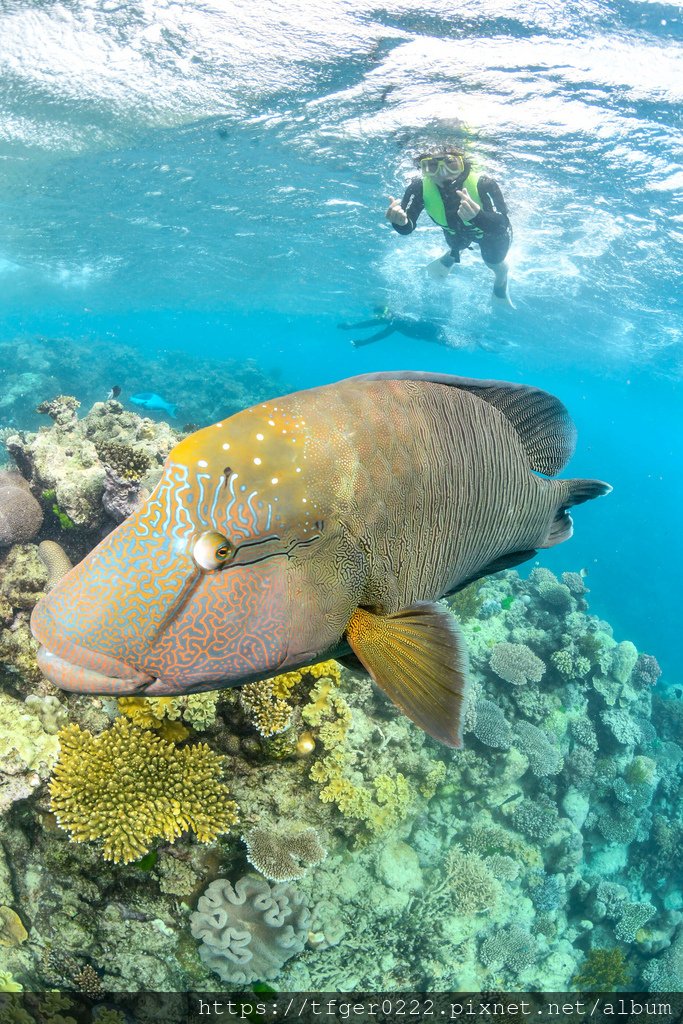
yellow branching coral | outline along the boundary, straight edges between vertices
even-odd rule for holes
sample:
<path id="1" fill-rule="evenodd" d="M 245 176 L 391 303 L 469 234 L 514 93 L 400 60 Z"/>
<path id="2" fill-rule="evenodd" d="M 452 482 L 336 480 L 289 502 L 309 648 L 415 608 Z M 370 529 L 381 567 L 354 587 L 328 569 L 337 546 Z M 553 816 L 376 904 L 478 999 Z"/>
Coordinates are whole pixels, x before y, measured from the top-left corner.
<path id="1" fill-rule="evenodd" d="M 395 775 L 379 774 L 368 784 L 359 784 L 349 777 L 349 755 L 345 741 L 352 723 L 351 710 L 343 695 L 336 690 L 339 679 L 338 675 L 335 681 L 328 676 L 320 678 L 310 694 L 310 703 L 301 711 L 304 722 L 318 729 L 318 738 L 326 753 L 311 766 L 308 778 L 323 785 L 318 797 L 322 802 L 335 804 L 343 817 L 361 822 L 367 835 L 381 833 L 393 827 L 406 817 L 415 796 L 405 777 L 400 772 Z"/>
<path id="2" fill-rule="evenodd" d="M 283 732 L 289 727 L 293 708 L 287 700 L 277 696 L 274 691 L 274 679 L 245 684 L 241 687 L 239 695 L 240 704 L 252 724 L 263 737 L 270 737 Z"/>
<path id="3" fill-rule="evenodd" d="M 141 728 L 154 729 L 169 741 L 178 742 L 190 735 L 188 729 L 178 720 L 182 719 L 198 732 L 208 728 L 215 722 L 216 706 L 221 693 L 216 691 L 177 697 L 127 697 L 119 698 L 118 703 L 119 710 Z"/>
<path id="4" fill-rule="evenodd" d="M 229 797 L 227 787 L 219 778 L 224 759 L 202 744 L 179 748 L 161 738 L 156 732 L 140 729 L 125 718 L 118 718 L 111 728 L 96 737 L 72 723 L 60 732 L 61 753 L 50 784 L 51 808 L 59 824 L 74 842 L 102 840 L 104 859 L 126 863 L 140 859 L 158 837 L 172 842 L 186 830 L 193 830 L 201 842 L 209 842 L 237 822 L 237 806 Z"/>
<path id="5" fill-rule="evenodd" d="M 239 694 L 240 704 L 254 727 L 266 738 L 283 732 L 291 725 L 291 717 L 294 706 L 292 695 L 295 688 L 307 679 L 319 680 L 310 695 L 312 701 L 316 700 L 316 692 L 322 686 L 328 691 L 338 684 L 341 677 L 339 664 L 332 659 L 315 665 L 292 671 L 242 686 Z M 310 724 L 316 724 L 307 718 Z"/>

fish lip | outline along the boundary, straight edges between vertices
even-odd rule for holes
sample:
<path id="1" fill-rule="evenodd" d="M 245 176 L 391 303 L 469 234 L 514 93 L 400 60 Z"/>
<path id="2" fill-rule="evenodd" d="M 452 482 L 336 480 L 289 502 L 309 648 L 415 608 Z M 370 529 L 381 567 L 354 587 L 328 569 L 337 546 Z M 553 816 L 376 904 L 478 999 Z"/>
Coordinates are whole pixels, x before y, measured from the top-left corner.
<path id="1" fill-rule="evenodd" d="M 48 608 L 40 601 L 31 615 L 31 627 L 33 635 L 40 645 L 37 658 L 40 669 L 47 678 L 61 689 L 94 693 L 138 693 L 155 681 L 154 677 L 115 658 L 87 648 L 70 640 L 60 633 Z"/>
<path id="2" fill-rule="evenodd" d="M 63 658 L 44 646 L 40 646 L 37 655 L 37 663 L 43 675 L 54 685 L 64 691 L 86 694 L 90 696 L 103 695 L 117 696 L 144 695 L 148 684 L 155 682 L 154 678 L 149 676 L 142 680 L 122 675 L 106 675 Z"/>

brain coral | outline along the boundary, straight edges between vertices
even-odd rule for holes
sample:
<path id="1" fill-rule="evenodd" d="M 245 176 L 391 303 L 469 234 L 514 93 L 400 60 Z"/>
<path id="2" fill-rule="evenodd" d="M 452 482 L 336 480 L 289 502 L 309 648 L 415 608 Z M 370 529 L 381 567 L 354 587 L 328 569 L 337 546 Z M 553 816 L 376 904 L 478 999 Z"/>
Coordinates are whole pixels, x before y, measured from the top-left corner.
<path id="1" fill-rule="evenodd" d="M 531 650 L 528 646 L 521 644 L 499 643 L 494 646 L 490 662 L 490 667 L 500 678 L 516 686 L 524 685 L 530 681 L 539 682 L 545 670 L 545 664 Z"/>
<path id="2" fill-rule="evenodd" d="M 118 718 L 110 729 L 96 737 L 72 723 L 59 733 L 61 755 L 50 784 L 51 806 L 59 824 L 75 842 L 103 839 L 104 859 L 127 863 L 140 858 L 148 852 L 153 841 L 160 836 L 171 843 L 186 830 L 193 830 L 201 842 L 208 842 L 237 822 L 236 804 L 228 798 L 227 787 L 218 778 L 224 760 L 203 744 L 179 748 L 150 731 L 139 729 L 126 718 Z"/>
<path id="3" fill-rule="evenodd" d="M 237 881 L 234 888 L 227 879 L 217 879 L 209 885 L 190 918 L 192 935 L 203 942 L 199 951 L 203 962 L 225 982 L 241 985 L 260 980 L 271 980 L 277 977 L 286 960 L 303 950 L 307 938 L 310 916 L 304 897 L 284 882 L 272 887 L 266 880 L 246 875 Z"/>
<path id="4" fill-rule="evenodd" d="M 43 516 L 41 507 L 32 494 L 26 481 L 17 473 L 2 473 L 0 477 L 0 546 L 6 546 L 31 540 L 42 526 Z"/>

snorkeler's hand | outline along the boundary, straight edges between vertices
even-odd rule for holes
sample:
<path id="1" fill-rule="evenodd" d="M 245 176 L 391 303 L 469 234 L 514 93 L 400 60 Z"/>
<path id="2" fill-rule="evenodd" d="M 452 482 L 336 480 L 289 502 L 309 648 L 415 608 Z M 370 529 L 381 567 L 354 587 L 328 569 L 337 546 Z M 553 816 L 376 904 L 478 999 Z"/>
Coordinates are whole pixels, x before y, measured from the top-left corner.
<path id="1" fill-rule="evenodd" d="M 392 224 L 396 224 L 398 226 L 405 226 L 408 222 L 408 218 L 400 203 L 400 201 L 390 196 L 389 198 L 390 204 L 386 212 L 386 217 Z"/>
<path id="2" fill-rule="evenodd" d="M 479 213 L 481 208 L 469 195 L 465 190 L 456 190 L 457 195 L 460 197 L 460 204 L 456 213 L 464 223 L 468 223 Z"/>

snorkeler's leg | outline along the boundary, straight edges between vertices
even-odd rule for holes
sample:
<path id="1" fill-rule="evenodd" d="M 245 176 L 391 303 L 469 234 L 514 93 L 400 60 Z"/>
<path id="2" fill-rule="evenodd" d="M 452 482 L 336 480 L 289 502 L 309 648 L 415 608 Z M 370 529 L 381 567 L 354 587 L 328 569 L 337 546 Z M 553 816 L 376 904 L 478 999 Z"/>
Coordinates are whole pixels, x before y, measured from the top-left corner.
<path id="1" fill-rule="evenodd" d="M 512 239 L 512 230 L 508 227 L 504 233 L 484 236 L 479 243 L 483 260 L 487 266 L 494 274 L 493 297 L 496 301 L 495 305 L 506 305 L 514 309 L 509 295 L 508 284 L 509 267 L 506 259 Z"/>
<path id="2" fill-rule="evenodd" d="M 382 340 L 392 334 L 395 329 L 391 326 L 387 326 L 385 329 L 363 339 L 354 339 L 350 342 L 352 346 L 356 348 L 364 346 L 377 341 Z"/>
<path id="3" fill-rule="evenodd" d="M 493 295 L 497 298 L 509 302 L 508 287 L 508 275 L 509 269 L 506 260 L 496 263 L 490 263 L 485 261 L 489 269 L 494 273 L 495 277 L 493 288 Z"/>

